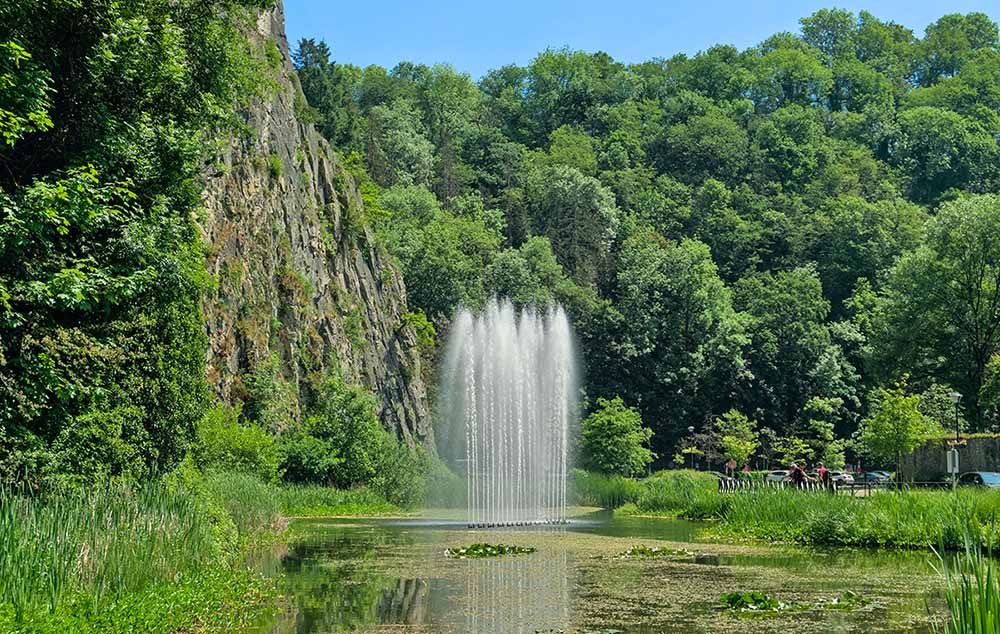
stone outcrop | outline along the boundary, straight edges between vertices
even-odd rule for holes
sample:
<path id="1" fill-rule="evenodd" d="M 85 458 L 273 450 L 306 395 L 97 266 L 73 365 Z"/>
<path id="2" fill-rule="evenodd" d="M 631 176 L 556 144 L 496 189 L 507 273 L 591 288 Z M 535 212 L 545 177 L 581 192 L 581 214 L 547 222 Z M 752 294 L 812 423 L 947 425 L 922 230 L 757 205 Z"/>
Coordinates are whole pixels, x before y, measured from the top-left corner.
<path id="1" fill-rule="evenodd" d="M 222 399 L 231 403 L 246 397 L 246 374 L 276 357 L 283 385 L 288 387 L 297 408 L 327 372 L 336 371 L 370 388 L 380 400 L 382 422 L 408 442 L 433 447 L 425 387 L 421 378 L 420 357 L 414 332 L 405 322 L 406 302 L 403 278 L 388 254 L 376 245 L 357 186 L 337 155 L 311 124 L 296 116 L 306 104 L 290 60 L 281 5 L 261 15 L 252 38 L 271 54 L 278 87 L 242 113 L 247 128 L 222 150 L 208 177 L 204 200 L 206 214 L 200 224 L 209 251 L 206 264 L 216 283 L 203 303 L 208 339 L 208 380 Z"/>

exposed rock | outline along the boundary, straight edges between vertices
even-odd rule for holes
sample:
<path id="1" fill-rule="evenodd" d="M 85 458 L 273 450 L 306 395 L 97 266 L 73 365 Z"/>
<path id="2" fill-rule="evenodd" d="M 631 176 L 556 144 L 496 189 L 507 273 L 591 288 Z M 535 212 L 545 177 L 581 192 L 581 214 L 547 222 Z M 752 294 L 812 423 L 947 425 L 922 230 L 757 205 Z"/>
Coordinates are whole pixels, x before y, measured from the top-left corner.
<path id="1" fill-rule="evenodd" d="M 415 334 L 404 321 L 406 302 L 403 278 L 389 256 L 376 246 L 355 182 L 314 126 L 296 118 L 305 101 L 289 58 L 281 4 L 261 15 L 254 38 L 281 53 L 278 90 L 243 113 L 248 132 L 235 137 L 218 158 L 219 165 L 208 178 L 202 232 L 210 246 L 206 265 L 218 284 L 205 298 L 204 310 L 209 341 L 208 355 L 209 381 L 221 398 L 230 403 L 245 397 L 244 375 L 275 354 L 280 360 L 281 371 L 299 402 L 309 400 L 311 389 L 327 371 L 341 369 L 350 379 L 368 386 L 380 398 L 382 422 L 408 442 L 433 447 L 425 387 L 421 379 L 420 360 Z"/>

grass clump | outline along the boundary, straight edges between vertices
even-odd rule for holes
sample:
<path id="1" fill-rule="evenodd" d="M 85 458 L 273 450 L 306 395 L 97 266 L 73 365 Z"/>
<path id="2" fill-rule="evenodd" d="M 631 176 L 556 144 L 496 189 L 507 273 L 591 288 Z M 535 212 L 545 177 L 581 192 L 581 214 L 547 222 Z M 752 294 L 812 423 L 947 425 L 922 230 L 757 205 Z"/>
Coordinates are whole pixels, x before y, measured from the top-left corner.
<path id="1" fill-rule="evenodd" d="M 503 544 L 476 543 L 466 547 L 454 548 L 446 549 L 445 554 L 449 557 L 463 559 L 474 559 L 509 555 L 530 554 L 537 550 L 533 547 L 527 547 Z"/>
<path id="2" fill-rule="evenodd" d="M 340 489 L 316 485 L 287 485 L 278 490 L 281 511 L 287 516 L 294 517 L 344 516 L 373 516 L 398 514 L 402 512 L 399 507 L 389 502 L 374 490 L 368 488 Z"/>
<path id="3" fill-rule="evenodd" d="M 988 632 L 1000 632 L 1000 582 L 996 561 L 970 540 L 966 548 L 955 564 L 949 568 L 941 558 L 938 570 L 946 580 L 947 584 L 945 597 L 951 617 L 943 627 L 935 627 L 934 631 L 949 634 L 984 634 Z"/>
<path id="4" fill-rule="evenodd" d="M 576 469 L 572 473 L 573 492 L 576 503 L 583 506 L 594 506 L 609 509 L 614 509 L 628 503 L 635 503 L 638 499 L 641 492 L 641 486 L 637 480 L 618 475 L 608 475 Z"/>

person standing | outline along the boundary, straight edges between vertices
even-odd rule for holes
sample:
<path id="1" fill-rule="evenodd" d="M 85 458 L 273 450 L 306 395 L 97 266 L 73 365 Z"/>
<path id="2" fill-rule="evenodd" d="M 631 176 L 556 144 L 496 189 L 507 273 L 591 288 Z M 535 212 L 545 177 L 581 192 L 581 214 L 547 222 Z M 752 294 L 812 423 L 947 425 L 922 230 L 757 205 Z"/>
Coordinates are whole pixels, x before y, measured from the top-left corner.
<path id="1" fill-rule="evenodd" d="M 825 489 L 832 492 L 832 480 L 829 471 L 821 461 L 816 470 L 818 480 Z"/>

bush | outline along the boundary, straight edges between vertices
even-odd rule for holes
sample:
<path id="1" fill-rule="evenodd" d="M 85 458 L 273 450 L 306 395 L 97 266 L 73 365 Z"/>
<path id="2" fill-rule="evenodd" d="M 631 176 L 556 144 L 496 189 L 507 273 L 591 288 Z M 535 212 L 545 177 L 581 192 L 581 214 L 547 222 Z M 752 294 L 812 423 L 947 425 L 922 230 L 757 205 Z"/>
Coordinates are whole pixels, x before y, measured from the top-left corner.
<path id="1" fill-rule="evenodd" d="M 582 438 L 581 447 L 584 467 L 601 473 L 633 476 L 642 472 L 655 456 L 646 446 L 652 436 L 652 430 L 642 427 L 641 416 L 637 410 L 625 406 L 620 397 L 609 400 L 601 398 L 597 400 L 598 409 L 590 414 L 582 423 Z"/>
<path id="2" fill-rule="evenodd" d="M 369 483 L 376 474 L 378 462 L 386 444 L 391 442 L 391 437 L 382 427 L 377 415 L 376 401 L 372 395 L 362 388 L 346 383 L 340 376 L 333 375 L 324 382 L 320 389 L 314 410 L 301 425 L 285 433 L 281 442 L 282 465 L 286 481 L 304 484 L 323 484 L 340 488 L 350 488 Z"/>
<path id="3" fill-rule="evenodd" d="M 411 449 L 405 444 L 387 437 L 383 442 L 377 456 L 376 474 L 371 481 L 371 487 L 388 501 L 402 508 L 413 508 L 424 502 L 426 491 L 426 482 L 425 473 L 428 460 L 422 449 Z"/>
<path id="4" fill-rule="evenodd" d="M 439 459 L 432 457 L 428 457 L 425 473 L 426 489 L 424 504 L 432 508 L 466 508 L 468 495 L 468 484 L 465 478 L 453 472 Z"/>
<path id="5" fill-rule="evenodd" d="M 209 410 L 198 423 L 196 444 L 192 447 L 192 454 L 197 465 L 205 471 L 220 470 L 252 475 L 267 483 L 276 483 L 280 478 L 280 457 L 277 445 L 273 437 L 256 423 L 239 424 L 240 409 L 220 405 Z"/>

